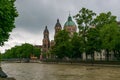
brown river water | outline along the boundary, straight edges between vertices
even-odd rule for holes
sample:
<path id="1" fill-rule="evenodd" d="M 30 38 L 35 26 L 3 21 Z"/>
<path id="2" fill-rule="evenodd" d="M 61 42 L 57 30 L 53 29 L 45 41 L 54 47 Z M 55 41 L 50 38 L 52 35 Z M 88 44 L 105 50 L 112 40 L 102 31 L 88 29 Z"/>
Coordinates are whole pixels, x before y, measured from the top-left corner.
<path id="1" fill-rule="evenodd" d="M 3 63 L 2 66 L 3 71 L 6 72 L 9 77 L 13 77 L 17 79 L 15 80 L 120 80 L 120 67 L 109 67 L 93 66 L 87 66 L 77 65 L 73 64 L 75 65 L 67 64 L 48 64 L 32 63 Z"/>

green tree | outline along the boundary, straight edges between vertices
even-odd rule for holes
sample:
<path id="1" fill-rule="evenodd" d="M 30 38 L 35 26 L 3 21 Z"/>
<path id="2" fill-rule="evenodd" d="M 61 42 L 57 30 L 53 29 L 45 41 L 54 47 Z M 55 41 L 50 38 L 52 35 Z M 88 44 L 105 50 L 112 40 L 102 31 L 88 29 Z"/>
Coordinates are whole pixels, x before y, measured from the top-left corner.
<path id="1" fill-rule="evenodd" d="M 96 14 L 97 13 L 95 13 L 91 10 L 84 8 L 82 8 L 79 12 L 79 13 L 74 16 L 75 19 L 78 25 L 79 33 L 79 35 L 81 35 L 85 36 L 86 32 L 87 34 L 88 27 L 89 29 L 92 25 L 94 18 Z"/>
<path id="2" fill-rule="evenodd" d="M 114 49 L 113 49 L 115 56 L 119 61 L 120 59 L 120 26 L 118 26 L 118 28 L 116 32 L 117 32 L 116 36 L 114 37 L 115 41 L 114 40 L 115 44 Z"/>
<path id="3" fill-rule="evenodd" d="M 33 52 L 33 46 L 30 44 L 26 43 L 21 46 L 22 48 L 22 57 L 25 58 L 30 58 L 30 56 Z"/>
<path id="4" fill-rule="evenodd" d="M 96 16 L 96 13 L 95 13 L 91 10 L 84 8 L 82 8 L 79 12 L 79 13 L 74 16 L 75 19 L 78 25 L 79 33 L 80 36 L 82 36 L 84 44 L 82 45 L 85 53 L 86 53 L 86 60 L 87 58 L 87 53 L 86 49 L 87 45 L 86 46 L 87 40 L 87 32 L 90 27 L 93 26 L 94 17 Z"/>
<path id="5" fill-rule="evenodd" d="M 107 24 L 109 24 L 113 22 L 118 22 L 116 20 L 116 16 L 114 16 L 110 13 L 112 12 L 109 12 L 105 13 L 101 13 L 94 19 L 93 24 L 97 27 L 95 28 L 100 28 Z"/>
<path id="6" fill-rule="evenodd" d="M 31 55 L 33 54 L 33 55 L 38 57 L 38 59 L 41 52 L 41 49 L 34 46 L 30 44 L 26 43 L 24 44 L 23 44 L 20 46 L 16 46 L 6 51 L 2 56 L 2 58 L 8 59 L 13 58 L 21 58 L 19 59 L 24 58 L 30 58 Z"/>
<path id="7" fill-rule="evenodd" d="M 69 42 L 65 42 L 65 43 L 60 44 L 57 46 L 56 46 L 54 51 L 56 56 L 58 57 L 56 58 L 62 59 L 66 57 L 71 58 L 71 46 Z"/>
<path id="8" fill-rule="evenodd" d="M 4 45 L 4 42 L 8 40 L 10 33 L 8 32 L 11 32 L 14 27 L 15 29 L 14 20 L 15 22 L 15 17 L 17 17 L 18 16 L 17 11 L 14 4 L 15 0 L 0 0 L 0 46 Z"/>
<path id="9" fill-rule="evenodd" d="M 94 62 L 94 55 L 95 51 L 98 52 L 100 52 L 101 48 L 101 41 L 99 36 L 99 32 L 97 28 L 90 28 L 88 31 L 87 39 L 87 43 L 86 46 L 87 44 L 86 50 L 90 55 L 91 53 L 91 57 Z"/>
<path id="10" fill-rule="evenodd" d="M 37 47 L 33 47 L 33 52 L 34 56 L 37 56 L 39 58 L 40 57 L 41 49 Z"/>
<path id="11" fill-rule="evenodd" d="M 119 28 L 116 22 L 115 24 L 113 21 L 113 23 L 107 24 L 102 27 L 100 31 L 100 36 L 102 40 L 102 48 L 106 50 L 106 60 L 109 61 L 109 52 L 114 50 L 115 48 L 116 50 L 116 46 L 120 43 L 116 43 L 119 41 L 117 37 L 118 37 L 119 33 Z"/>
<path id="12" fill-rule="evenodd" d="M 62 43 L 67 42 L 70 40 L 69 34 L 66 30 L 63 30 L 59 31 L 55 37 L 55 45 L 58 45 Z"/>
<path id="13" fill-rule="evenodd" d="M 116 16 L 114 16 L 110 13 L 112 12 L 108 12 L 106 13 L 101 13 L 94 19 L 93 24 L 96 26 L 94 27 L 98 29 L 98 34 L 99 32 L 98 39 L 99 37 L 101 41 L 100 42 L 104 43 L 103 38 L 100 37 L 101 33 L 102 35 L 101 31 L 101 27 L 103 31 L 105 29 L 104 26 L 107 25 L 111 24 L 112 23 L 117 23 L 116 18 Z M 98 47 L 102 49 L 100 50 L 104 50 L 104 49 L 102 45 L 101 47 Z M 107 57 L 107 61 L 109 56 L 108 53 L 106 53 L 108 54 L 106 55 Z M 108 49 L 107 50 L 107 51 L 108 52 Z M 109 36 L 109 33 L 108 34 Z M 111 47 L 112 47 L 112 46 L 111 45 Z"/>
<path id="14" fill-rule="evenodd" d="M 82 46 L 83 44 L 82 40 L 83 42 L 82 38 L 77 34 L 79 33 L 74 33 L 74 34 L 71 40 L 72 47 L 72 51 L 71 56 L 73 58 L 77 58 L 82 59 L 82 54 L 83 50 Z"/>
<path id="15" fill-rule="evenodd" d="M 69 57 L 70 59 L 71 55 L 71 52 L 72 48 L 71 50 L 72 45 L 70 44 L 70 40 L 69 33 L 67 31 L 63 30 L 59 31 L 55 37 L 55 45 L 51 51 L 54 55 L 55 54 L 56 57 L 57 55 L 57 58 L 61 59 L 65 57 Z"/>
<path id="16" fill-rule="evenodd" d="M 15 0 L 0 0 L 0 46 L 4 45 L 4 42 L 8 40 L 10 33 L 15 26 L 14 25 L 15 17 L 17 17 L 18 16 L 17 11 L 14 5 Z"/>

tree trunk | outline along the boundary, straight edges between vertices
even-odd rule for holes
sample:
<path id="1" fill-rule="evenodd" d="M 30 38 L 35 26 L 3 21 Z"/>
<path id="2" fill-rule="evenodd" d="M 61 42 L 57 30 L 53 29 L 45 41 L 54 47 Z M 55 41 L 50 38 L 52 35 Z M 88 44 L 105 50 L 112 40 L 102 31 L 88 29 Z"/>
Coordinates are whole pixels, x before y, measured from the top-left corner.
<path id="1" fill-rule="evenodd" d="M 110 50 L 106 49 L 106 60 L 109 61 L 109 51 Z"/>
<path id="2" fill-rule="evenodd" d="M 120 50 L 118 50 L 118 58 L 120 61 Z"/>
<path id="3" fill-rule="evenodd" d="M 100 51 L 100 61 L 102 61 L 102 53 Z"/>
<path id="4" fill-rule="evenodd" d="M 85 53 L 86 55 L 86 62 L 88 60 L 87 53 Z"/>
<path id="5" fill-rule="evenodd" d="M 94 53 L 93 51 L 93 62 L 95 60 Z"/>
<path id="6" fill-rule="evenodd" d="M 113 50 L 114 54 L 114 58 L 116 61 L 117 57 L 117 53 L 116 50 Z"/>
<path id="7" fill-rule="evenodd" d="M 91 55 L 91 62 L 93 66 L 94 64 L 94 52 L 92 52 Z"/>

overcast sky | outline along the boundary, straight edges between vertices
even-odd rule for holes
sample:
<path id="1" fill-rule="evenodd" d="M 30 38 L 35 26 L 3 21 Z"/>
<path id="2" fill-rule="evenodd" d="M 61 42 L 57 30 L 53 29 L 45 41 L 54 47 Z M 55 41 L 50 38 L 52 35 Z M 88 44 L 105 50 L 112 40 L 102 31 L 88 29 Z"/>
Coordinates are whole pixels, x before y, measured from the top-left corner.
<path id="1" fill-rule="evenodd" d="M 19 45 L 23 43 L 31 43 L 35 45 L 41 45 L 42 43 L 43 35 L 43 31 L 46 25 L 47 26 L 48 26 L 49 31 L 50 35 L 50 40 L 52 40 L 54 35 L 54 27 L 56 23 L 56 20 L 59 18 L 61 25 L 63 26 L 67 19 L 70 11 L 71 16 L 73 16 L 78 13 L 79 10 L 83 7 L 87 8 L 94 11 L 94 12 L 98 13 L 111 11 L 113 15 L 117 16 L 118 17 L 117 20 L 120 20 L 120 0 L 16 0 L 15 4 L 19 14 L 19 17 L 17 17 L 15 23 L 16 27 L 11 33 L 11 35 L 9 39 L 5 44 L 3 47 L 0 47 L 0 51 L 3 52 L 4 52 L 5 49 L 8 49 L 16 45 Z"/>

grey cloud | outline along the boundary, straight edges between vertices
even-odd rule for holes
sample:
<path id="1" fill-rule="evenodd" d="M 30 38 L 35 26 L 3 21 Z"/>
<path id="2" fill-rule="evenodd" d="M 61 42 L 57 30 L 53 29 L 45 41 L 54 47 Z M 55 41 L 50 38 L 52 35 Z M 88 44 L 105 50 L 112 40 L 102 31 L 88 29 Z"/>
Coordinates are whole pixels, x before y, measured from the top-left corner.
<path id="1" fill-rule="evenodd" d="M 63 25 L 68 15 L 68 14 L 70 10 L 72 14 L 76 14 L 82 7 L 85 7 L 90 9 L 98 13 L 105 11 L 109 11 L 113 10 L 112 12 L 118 16 L 118 13 L 115 13 L 116 8 L 117 10 L 119 9 L 118 5 L 119 7 L 119 3 L 120 1 L 118 0 L 108 0 L 110 1 L 106 0 L 51 0 L 53 1 L 49 0 L 17 0 L 16 2 L 16 6 L 18 10 L 19 14 L 19 16 L 16 21 L 16 24 L 18 28 L 20 24 L 24 29 L 31 31 L 36 32 L 43 30 L 44 26 L 48 25 L 49 26 L 53 28 L 55 24 L 57 18 L 61 18 L 62 22 L 61 22 Z"/>

